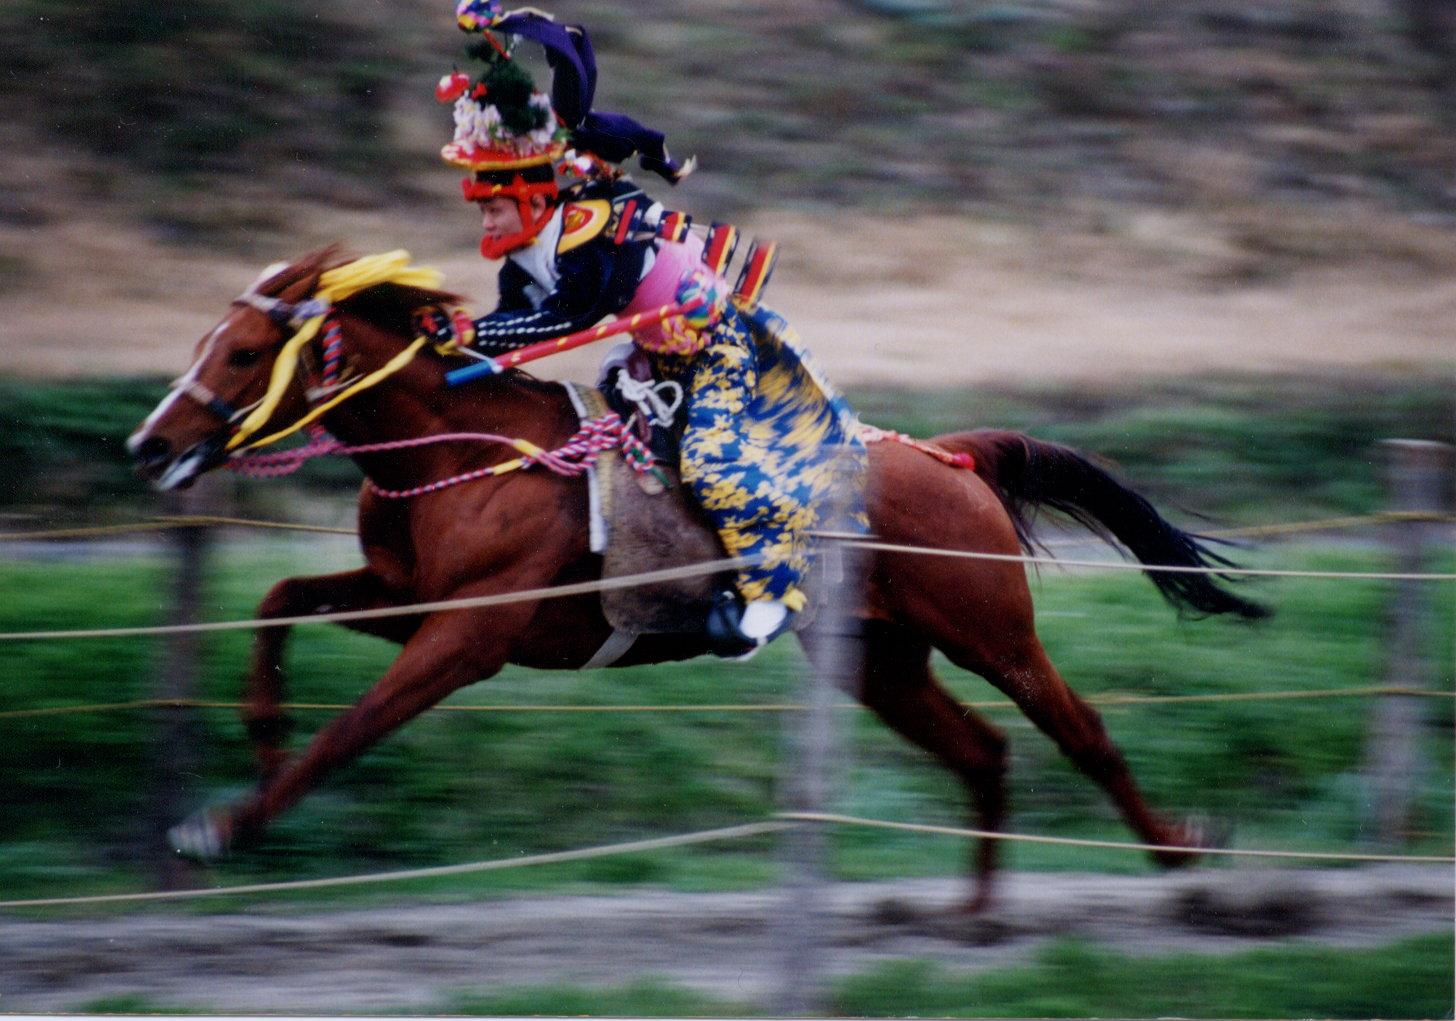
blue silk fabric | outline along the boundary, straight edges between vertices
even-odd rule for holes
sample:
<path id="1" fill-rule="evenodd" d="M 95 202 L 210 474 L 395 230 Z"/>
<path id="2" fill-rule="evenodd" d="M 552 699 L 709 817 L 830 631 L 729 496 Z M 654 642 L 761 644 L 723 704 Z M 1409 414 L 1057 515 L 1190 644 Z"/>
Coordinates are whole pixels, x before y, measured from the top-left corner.
<path id="1" fill-rule="evenodd" d="M 865 451 L 853 411 L 816 370 L 794 332 L 782 318 L 760 307 L 746 317 L 731 306 L 705 348 L 693 356 L 651 355 L 658 378 L 675 380 L 685 388 L 686 422 L 681 443 L 681 474 L 721 537 L 729 556 L 762 557 L 761 562 L 738 572 L 738 588 L 746 602 L 779 598 L 796 612 L 806 604 L 801 585 L 808 566 L 813 530 L 832 527 L 862 532 L 868 530 L 863 498 Z"/>

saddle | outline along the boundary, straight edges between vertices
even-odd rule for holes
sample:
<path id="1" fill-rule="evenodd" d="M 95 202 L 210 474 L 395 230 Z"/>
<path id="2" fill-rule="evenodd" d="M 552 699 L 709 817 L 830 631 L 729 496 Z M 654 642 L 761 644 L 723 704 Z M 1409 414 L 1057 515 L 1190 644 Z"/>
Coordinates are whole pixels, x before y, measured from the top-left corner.
<path id="1" fill-rule="evenodd" d="M 727 554 L 713 529 L 681 484 L 675 467 L 659 466 L 669 483 L 656 493 L 641 484 L 641 477 L 614 454 L 601 482 L 608 490 L 608 544 L 603 555 L 603 577 L 608 579 L 723 559 Z M 634 633 L 702 633 L 715 596 L 734 587 L 733 571 L 724 571 L 602 592 L 603 613 L 614 629 Z"/>
<path id="2" fill-rule="evenodd" d="M 614 411 L 626 422 L 634 415 L 655 460 L 654 470 L 646 475 L 635 470 L 614 450 L 603 452 L 589 476 L 592 550 L 603 555 L 604 580 L 721 559 L 727 555 L 712 526 L 683 487 L 676 466 L 681 422 L 677 407 L 658 408 L 669 417 L 646 418 L 642 407 L 631 404 L 616 385 L 616 372 L 598 388 L 565 384 L 582 421 Z M 715 594 L 734 587 L 731 570 L 642 586 L 604 591 L 601 596 L 603 614 L 620 635 L 701 633 Z M 619 370 L 637 381 L 651 386 L 648 368 L 634 358 Z"/>
<path id="3" fill-rule="evenodd" d="M 650 421 L 650 436 L 644 437 L 657 462 L 651 474 L 638 473 L 615 451 L 603 452 L 589 476 L 593 550 L 602 554 L 604 580 L 698 564 L 728 557 L 717 533 L 681 481 L 677 467 L 682 422 L 678 407 L 667 421 L 647 419 L 643 407 L 625 401 L 613 378 L 600 389 L 567 384 L 578 414 L 585 420 L 613 409 L 626 421 L 635 412 L 639 422 Z M 621 652 L 630 646 L 625 637 L 646 634 L 701 634 L 716 596 L 735 587 L 734 571 L 728 570 L 602 592 L 601 601 L 604 616 L 621 637 Z M 651 382 L 645 365 L 629 363 L 621 369 L 638 382 Z M 794 629 L 806 627 L 812 614 L 795 614 Z"/>

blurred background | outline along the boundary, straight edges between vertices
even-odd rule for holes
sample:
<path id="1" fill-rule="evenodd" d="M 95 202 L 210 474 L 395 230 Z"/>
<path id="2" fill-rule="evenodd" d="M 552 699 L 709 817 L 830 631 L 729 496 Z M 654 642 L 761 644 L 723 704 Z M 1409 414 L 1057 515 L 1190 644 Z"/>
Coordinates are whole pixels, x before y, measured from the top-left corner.
<path id="1" fill-rule="evenodd" d="M 1411 498 L 1391 482 L 1389 438 L 1451 442 L 1456 414 L 1456 4 L 1446 0 L 880 0 L 576 2 L 549 9 L 590 29 L 601 69 L 597 107 L 639 117 L 701 167 L 676 190 L 637 175 L 667 205 L 780 241 L 783 256 L 768 292 L 867 420 L 920 435 L 975 426 L 1015 427 L 1101 455 L 1183 524 L 1211 529 L 1290 524 L 1236 554 L 1252 566 L 1373 571 L 1404 563 L 1451 572 L 1450 524 L 1403 529 L 1375 516 Z M 184 509 L 348 529 L 359 475 L 349 464 L 315 465 L 284 482 L 216 480 L 197 505 L 164 504 L 131 476 L 121 443 L 260 267 L 338 240 L 359 255 L 403 246 L 488 310 L 495 272 L 476 255 L 478 219 L 437 154 L 452 125 L 432 86 L 464 53 L 446 1 L 8 0 L 0 15 L 0 567 L 3 631 L 156 623 L 179 613 L 179 544 L 171 533 L 25 541 L 28 532 L 133 522 Z M 230 710 L 93 709 L 173 692 L 175 652 L 159 641 L 6 642 L 0 708 L 0 900 L 291 879 L 528 854 L 733 824 L 773 812 L 785 766 L 784 713 L 462 713 L 422 718 L 288 814 L 265 844 L 209 871 L 179 875 L 156 856 L 161 815 L 227 797 L 251 782 L 243 731 Z M 1412 601 L 1391 583 L 1304 579 L 1249 583 L 1278 613 L 1261 627 L 1175 620 L 1141 578 L 1042 571 L 1034 584 L 1045 644 L 1085 696 L 1232 696 L 1225 701 L 1109 707 L 1106 721 L 1157 805 L 1216 818 L 1240 847 L 1452 853 L 1452 701 L 1419 699 L 1400 832 L 1380 833 L 1370 780 L 1386 698 L 1251 698 L 1406 683 L 1452 692 L 1452 586 L 1426 584 Z M 1171 957 L 1172 935 L 1145 924 L 1114 945 L 1042 934 L 991 969 L 974 947 L 1015 940 L 1016 905 L 922 953 L 911 944 L 840 969 L 825 1008 L 850 1015 L 1451 1016 L 1450 898 L 1434 931 L 1327 932 L 1308 919 Z M 764 892 L 783 879 L 776 840 L 764 839 L 390 889 L 223 905 L 247 916 L 595 893 Z M 579 984 L 527 966 L 507 991 L 452 977 L 341 1006 L 502 1013 L 754 1013 L 771 1007 L 762 987 L 692 983 L 669 959 L 618 978 Z M 230 999 L 180 962 L 167 986 L 82 954 L 61 965 L 28 926 L 92 917 L 41 909 L 0 915 L 0 934 L 33 963 L 0 979 L 0 1009 L 327 1009 L 309 998 Z M 799 653 L 779 646 L 744 668 L 713 663 L 573 676 L 513 672 L 454 698 L 459 705 L 778 704 L 798 697 Z M 857 712 L 844 712 L 835 809 L 886 820 L 964 825 L 960 793 L 941 771 Z M 237 528 L 208 531 L 188 612 L 207 620 L 245 617 L 277 577 L 356 565 L 350 538 Z M 1013 745 L 1013 831 L 1129 839 L 1098 792 L 1014 713 L 988 710 Z M 958 876 L 966 851 L 957 841 L 900 833 L 833 831 L 831 877 L 853 883 Z M 292 694 L 305 703 L 350 702 L 392 658 L 389 646 L 308 628 L 294 639 Z M 233 632 L 201 642 L 180 681 L 191 698 L 236 701 L 248 638 Z M 1136 856 L 1017 844 L 1006 855 L 1017 873 L 1149 875 Z M 590 379 L 598 352 L 587 349 L 542 373 Z M 983 682 L 946 668 L 958 697 L 992 699 Z M 1450 475 L 1418 499 L 1449 513 Z M 300 740 L 325 717 L 300 711 Z M 137 925 L 174 915 L 139 907 Z"/>

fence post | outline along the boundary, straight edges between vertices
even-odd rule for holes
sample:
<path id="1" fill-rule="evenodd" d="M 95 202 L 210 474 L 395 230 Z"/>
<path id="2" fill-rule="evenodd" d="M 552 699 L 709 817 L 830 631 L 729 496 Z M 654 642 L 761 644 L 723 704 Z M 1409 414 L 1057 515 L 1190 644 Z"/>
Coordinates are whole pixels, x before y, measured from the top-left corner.
<path id="1" fill-rule="evenodd" d="M 856 610 L 863 595 L 863 554 L 838 539 L 820 540 L 814 597 L 821 602 L 804 638 L 812 662 L 800 689 L 806 709 L 798 718 L 786 762 L 784 803 L 787 813 L 824 812 L 831 802 L 838 744 L 834 705 L 857 681 L 862 655 Z M 787 831 L 785 840 L 786 870 L 785 899 L 778 927 L 778 957 L 782 975 L 774 1013 L 785 1017 L 824 1012 L 827 991 L 826 960 L 832 934 L 831 913 L 826 894 L 826 834 L 821 823 L 802 823 Z M 820 524 L 827 532 L 845 532 L 851 527 L 852 471 L 841 470 L 839 484 L 829 498 L 832 509 Z M 840 453 L 841 469 L 853 464 L 854 452 Z"/>
<path id="2" fill-rule="evenodd" d="M 179 821 L 187 809 L 189 793 L 186 778 L 196 772 L 197 746 L 195 711 L 180 705 L 167 705 L 157 710 L 152 798 L 146 835 L 146 852 L 158 889 L 174 889 L 192 885 L 194 867 L 174 855 L 166 836 L 167 829 Z M 163 533 L 175 556 L 167 624 L 173 625 L 198 622 L 211 538 L 210 526 L 190 525 L 167 530 Z M 195 634 L 171 634 L 163 640 L 153 698 L 168 702 L 181 702 L 195 697 L 194 681 L 201 669 L 199 636 Z M 169 515 L 199 516 L 217 512 L 216 480 L 206 476 L 189 490 L 167 493 L 162 505 Z"/>
<path id="3" fill-rule="evenodd" d="M 1373 709 L 1367 742 L 1366 765 L 1368 798 L 1365 825 L 1371 842 L 1391 849 L 1403 843 L 1409 828 L 1410 808 L 1421 770 L 1419 748 L 1425 702 L 1419 695 L 1391 693 L 1382 696 Z M 1450 503 L 1452 446 L 1436 442 L 1399 439 L 1383 441 L 1391 510 L 1399 514 L 1434 514 L 1445 510 Z M 1429 689 L 1432 662 L 1424 645 L 1426 640 L 1427 586 L 1417 581 L 1396 581 L 1389 606 L 1384 686 L 1391 689 Z M 1394 521 L 1389 530 L 1399 573 L 1420 573 L 1429 570 L 1431 522 L 1414 518 Z"/>

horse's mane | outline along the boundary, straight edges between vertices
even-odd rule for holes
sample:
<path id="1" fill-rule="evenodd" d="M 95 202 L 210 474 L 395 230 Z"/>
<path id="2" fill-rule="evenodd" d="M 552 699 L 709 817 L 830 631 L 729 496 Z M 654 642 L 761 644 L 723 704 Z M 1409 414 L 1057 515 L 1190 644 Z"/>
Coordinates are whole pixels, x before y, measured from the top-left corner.
<path id="1" fill-rule="evenodd" d="M 414 335 L 413 313 L 421 307 L 432 304 L 450 307 L 463 305 L 465 298 L 453 292 L 384 282 L 363 290 L 337 303 L 335 307 L 393 335 L 406 339 Z M 312 280 L 310 292 L 322 273 L 352 261 L 337 242 L 313 252 L 265 276 L 254 288 L 261 295 L 276 297 L 301 281 Z M 525 370 L 514 368 L 505 371 L 498 379 L 509 379 L 522 385 L 555 388 L 555 384 L 540 380 Z"/>
<path id="2" fill-rule="evenodd" d="M 457 306 L 464 300 L 460 296 L 450 292 L 391 283 L 385 283 L 373 286 L 337 303 L 336 307 L 392 334 L 408 337 L 413 335 L 414 328 L 412 318 L 414 312 L 425 305 Z"/>
<path id="3" fill-rule="evenodd" d="M 413 332 L 412 315 L 417 309 L 430 304 L 452 306 L 462 304 L 462 296 L 451 292 L 384 282 L 363 290 L 337 303 L 336 307 L 390 333 L 408 336 Z M 256 288 L 259 294 L 275 297 L 304 280 L 316 281 L 321 274 L 351 261 L 338 244 L 332 244 L 308 254 L 267 276 Z"/>

